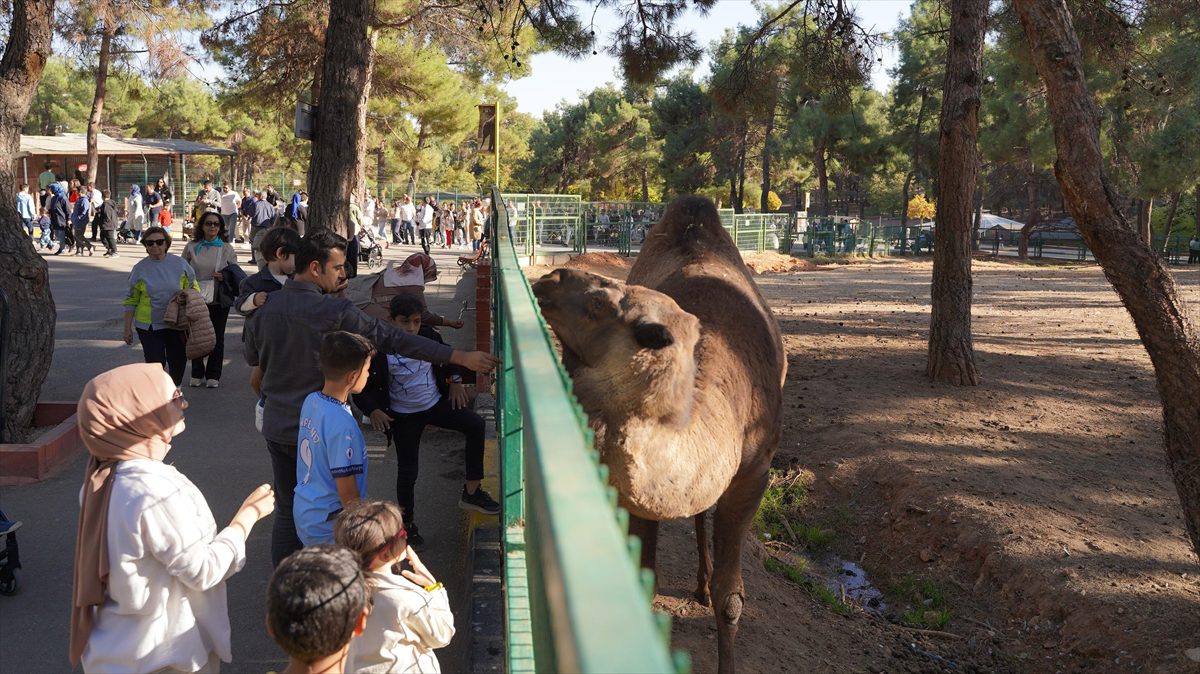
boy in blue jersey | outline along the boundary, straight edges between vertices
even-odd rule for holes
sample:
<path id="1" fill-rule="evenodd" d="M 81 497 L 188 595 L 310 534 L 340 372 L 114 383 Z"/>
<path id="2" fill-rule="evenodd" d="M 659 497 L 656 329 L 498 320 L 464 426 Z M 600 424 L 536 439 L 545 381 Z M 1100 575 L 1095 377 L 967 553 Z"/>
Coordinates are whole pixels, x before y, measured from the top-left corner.
<path id="1" fill-rule="evenodd" d="M 362 391 L 367 384 L 374 347 L 366 337 L 343 331 L 334 331 L 325 335 L 321 342 L 319 360 L 324 382 L 322 390 L 309 394 L 302 405 L 298 438 L 297 483 L 294 498 L 294 518 L 299 539 L 306 546 L 334 542 L 333 525 L 339 513 L 366 497 L 367 455 L 365 441 L 348 403 L 351 395 Z"/>

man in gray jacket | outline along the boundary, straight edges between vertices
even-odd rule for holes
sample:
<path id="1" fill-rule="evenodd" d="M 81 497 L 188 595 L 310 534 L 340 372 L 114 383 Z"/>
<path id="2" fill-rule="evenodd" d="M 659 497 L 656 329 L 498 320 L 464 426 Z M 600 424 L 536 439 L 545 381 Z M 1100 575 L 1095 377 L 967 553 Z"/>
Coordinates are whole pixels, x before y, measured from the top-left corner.
<path id="1" fill-rule="evenodd" d="M 280 290 L 268 295 L 266 302 L 246 321 L 244 353 L 247 363 L 254 368 L 250 384 L 265 399 L 262 430 L 272 461 L 277 502 L 272 534 L 272 556 L 274 565 L 302 546 L 296 533 L 292 510 L 297 474 L 297 445 L 300 411 L 306 397 L 323 386 L 318 356 L 321 339 L 328 332 L 341 330 L 359 334 L 371 340 L 379 351 L 440 364 L 450 363 L 484 373 L 492 371 L 500 361 L 485 352 L 453 351 L 449 346 L 406 332 L 386 322 L 368 316 L 347 299 L 331 295 L 344 287 L 346 239 L 322 227 L 304 238 L 295 257 L 295 276 Z"/>

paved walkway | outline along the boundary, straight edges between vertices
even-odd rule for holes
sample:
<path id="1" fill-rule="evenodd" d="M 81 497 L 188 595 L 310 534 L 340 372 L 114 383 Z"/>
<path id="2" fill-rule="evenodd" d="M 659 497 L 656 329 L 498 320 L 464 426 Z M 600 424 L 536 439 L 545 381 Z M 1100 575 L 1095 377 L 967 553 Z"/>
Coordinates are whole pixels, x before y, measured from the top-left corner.
<path id="1" fill-rule="evenodd" d="M 23 570 L 19 572 L 20 590 L 15 597 L 0 597 L 0 672 L 68 672 L 67 648 L 74 542 L 78 513 L 78 494 L 85 462 L 82 454 L 55 476 L 35 485 L 0 488 L 0 505 L 10 517 L 26 523 L 19 533 Z M 232 313 L 226 336 L 226 362 L 220 389 L 184 388 L 189 403 L 186 431 L 176 439 L 168 458 L 203 491 L 220 527 L 228 522 L 246 495 L 258 484 L 271 481 L 270 463 L 263 440 L 254 428 L 253 399 L 241 345 L 243 320 Z M 42 392 L 42 400 L 76 400 L 88 379 L 114 366 L 142 361 L 141 348 L 121 342 L 122 303 L 128 271 L 144 254 L 140 246 L 122 245 L 120 258 L 49 256 L 51 287 L 59 311 L 53 365 Z M 468 514 L 456 508 L 462 480 L 463 444 L 460 435 L 430 428 L 424 436 L 418 495 L 421 532 L 427 541 L 421 557 L 449 589 L 458 624 L 458 636 L 439 655 L 444 672 L 466 670 L 468 625 L 465 528 Z M 234 663 L 223 667 L 226 672 L 281 671 L 287 660 L 264 630 L 266 584 L 271 570 L 269 548 L 271 523 L 269 518 L 255 526 L 247 547 L 248 563 L 228 584 Z M 433 310 L 455 318 L 469 301 L 462 330 L 442 329 L 445 340 L 457 348 L 472 348 L 474 322 L 473 271 L 461 283 L 455 258 L 466 251 L 434 252 L 442 276 L 425 293 Z M 380 434 L 365 430 L 371 457 L 368 491 L 373 498 L 394 499 L 395 456 Z M 385 260 L 402 260 L 420 247 L 399 245 L 385 252 Z M 175 242 L 171 251 L 181 252 L 182 244 Z"/>

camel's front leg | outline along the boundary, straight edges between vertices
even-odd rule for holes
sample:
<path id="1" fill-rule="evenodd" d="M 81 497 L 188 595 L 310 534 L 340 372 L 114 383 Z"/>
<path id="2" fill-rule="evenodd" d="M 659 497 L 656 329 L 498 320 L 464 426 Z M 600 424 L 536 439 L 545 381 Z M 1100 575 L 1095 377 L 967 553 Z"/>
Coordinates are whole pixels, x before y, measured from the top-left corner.
<path id="1" fill-rule="evenodd" d="M 657 535 L 659 526 L 659 521 L 648 520 L 630 515 L 629 533 L 641 539 L 641 567 L 652 571 L 656 570 Z M 657 587 L 657 576 L 655 583 Z"/>
<path id="2" fill-rule="evenodd" d="M 711 605 L 710 585 L 713 571 L 713 567 L 708 544 L 706 528 L 706 511 L 703 511 L 694 516 L 695 530 L 698 558 L 697 585 L 694 595 L 698 602 L 706 606 Z"/>
<path id="3" fill-rule="evenodd" d="M 737 476 L 717 504 L 714 520 L 714 570 L 712 584 L 713 607 L 718 631 L 719 674 L 733 674 L 735 670 L 735 639 L 745 600 L 741 566 L 741 552 L 750 526 L 768 481 L 767 466 L 750 475 Z"/>

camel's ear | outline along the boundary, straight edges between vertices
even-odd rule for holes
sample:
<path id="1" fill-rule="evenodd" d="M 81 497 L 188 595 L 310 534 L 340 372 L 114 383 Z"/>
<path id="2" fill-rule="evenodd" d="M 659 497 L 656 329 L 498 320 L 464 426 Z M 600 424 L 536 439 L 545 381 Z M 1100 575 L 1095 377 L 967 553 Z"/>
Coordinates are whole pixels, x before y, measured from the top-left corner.
<path id="1" fill-rule="evenodd" d="M 639 323 L 634 326 L 633 331 L 636 342 L 643 348 L 660 349 L 670 346 L 674 343 L 674 338 L 666 326 L 659 323 Z"/>

